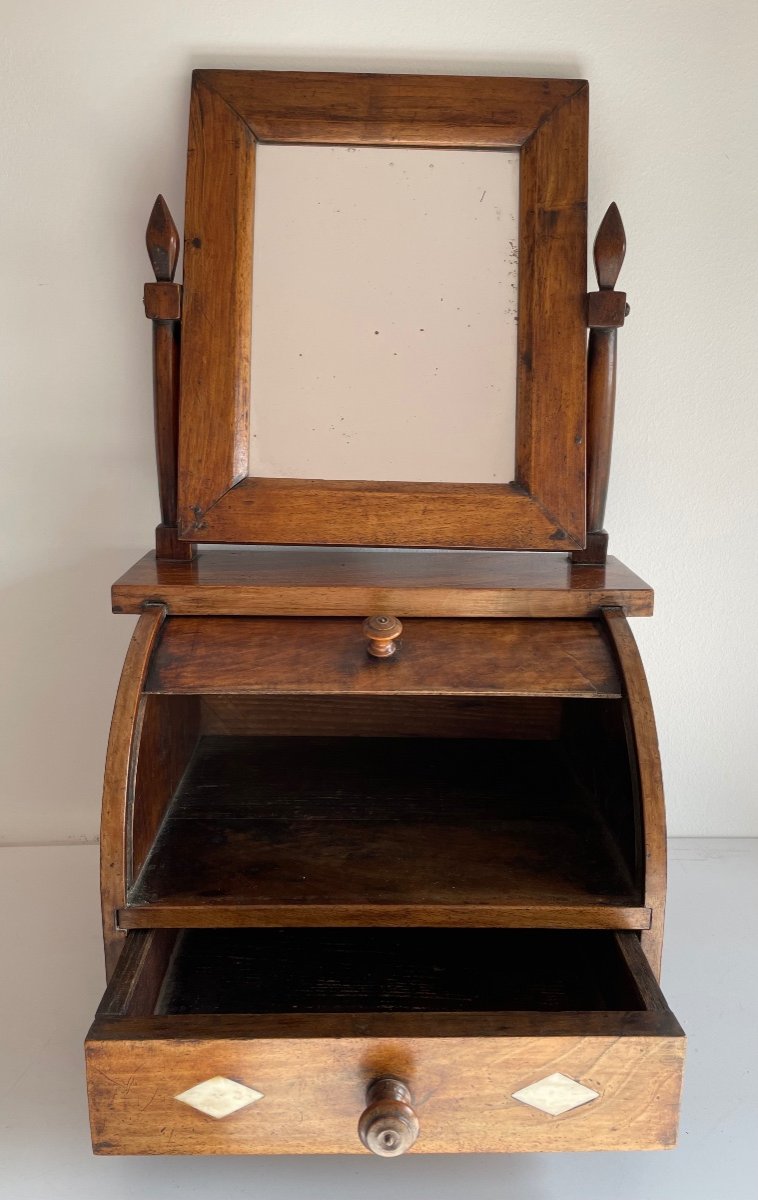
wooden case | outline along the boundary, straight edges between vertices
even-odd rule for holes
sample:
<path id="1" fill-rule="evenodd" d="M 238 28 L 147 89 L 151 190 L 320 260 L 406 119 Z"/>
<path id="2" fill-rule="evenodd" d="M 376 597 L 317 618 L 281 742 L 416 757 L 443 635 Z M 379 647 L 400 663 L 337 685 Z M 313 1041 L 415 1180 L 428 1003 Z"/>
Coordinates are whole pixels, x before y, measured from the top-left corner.
<path id="1" fill-rule="evenodd" d="M 626 246 L 618 209 L 610 206 L 595 242 L 596 294 L 585 291 L 587 86 L 582 81 L 201 71 L 193 79 L 183 288 L 174 282 L 180 238 L 162 197 L 155 204 L 146 239 L 156 279 L 144 292 L 153 327 L 156 435 L 161 513 L 155 548 L 113 585 L 113 611 L 139 615 L 117 693 L 106 764 L 101 835 L 101 895 L 108 986 L 85 1045 L 93 1146 L 98 1154 L 353 1153 L 647 1149 L 674 1145 L 685 1039 L 658 986 L 666 886 L 665 816 L 655 724 L 645 676 L 626 616 L 652 613 L 652 589 L 608 554 L 603 525 L 615 397 L 616 334 L 627 312 L 625 295 L 614 290 Z M 499 486 L 246 478 L 253 174 L 257 142 L 519 148 L 521 181 L 516 480 Z M 255 539 L 269 545 L 200 548 Z"/>
<path id="2" fill-rule="evenodd" d="M 626 620 L 618 606 L 578 620 L 410 618 L 392 659 L 372 659 L 358 618 L 170 617 L 157 605 L 140 619 L 124 672 L 109 756 L 102 839 L 104 928 L 113 978 L 87 1042 L 94 1143 L 100 1153 L 357 1152 L 361 1094 L 376 1074 L 400 1073 L 415 1098 L 420 1150 L 643 1148 L 673 1143 L 683 1040 L 656 984 L 665 888 L 665 837 L 659 767 L 644 676 Z M 216 1076 L 263 1093 L 263 1098 L 220 1119 L 195 1111 L 177 1096 Z M 597 1093 L 564 1113 L 546 1112 L 513 1095 L 558 1074 L 561 1087 Z"/>

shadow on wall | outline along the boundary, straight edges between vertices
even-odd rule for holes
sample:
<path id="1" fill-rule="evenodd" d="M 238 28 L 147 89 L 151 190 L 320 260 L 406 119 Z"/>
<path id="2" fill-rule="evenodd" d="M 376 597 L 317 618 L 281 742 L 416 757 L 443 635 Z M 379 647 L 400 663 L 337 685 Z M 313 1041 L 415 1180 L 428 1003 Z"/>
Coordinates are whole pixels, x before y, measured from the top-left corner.
<path id="1" fill-rule="evenodd" d="M 262 51 L 260 46 L 231 51 L 226 43 L 218 46 L 209 45 L 192 54 L 187 61 L 188 76 L 193 69 L 285 70 L 394 73 L 399 74 L 525 76 L 567 78 L 584 78 L 584 70 L 578 58 L 563 54 L 545 54 L 544 50 L 533 54 L 520 54 L 507 58 L 467 54 L 431 55 L 420 48 L 417 54 L 399 55 L 395 53 L 380 54 L 369 52 L 361 45 L 328 53 L 314 54 L 312 46 L 307 45 L 289 50 L 286 55 Z"/>
<path id="2" fill-rule="evenodd" d="M 0 593 L 4 642 L 0 655 L 4 666 L 0 721 L 3 732 L 3 795 L 0 813 L 0 844 L 95 841 L 98 836 L 102 778 L 108 731 L 121 666 L 135 620 L 111 617 L 109 586 L 138 555 L 120 550 L 98 552 L 20 580 Z"/>

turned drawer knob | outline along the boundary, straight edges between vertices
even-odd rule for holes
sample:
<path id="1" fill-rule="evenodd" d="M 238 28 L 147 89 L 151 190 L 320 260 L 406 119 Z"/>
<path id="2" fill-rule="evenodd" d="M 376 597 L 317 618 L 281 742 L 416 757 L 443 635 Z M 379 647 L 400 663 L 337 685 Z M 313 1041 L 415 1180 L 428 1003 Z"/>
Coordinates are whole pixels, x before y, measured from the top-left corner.
<path id="1" fill-rule="evenodd" d="M 407 1085 L 393 1078 L 385 1077 L 372 1082 L 367 1091 L 367 1106 L 359 1121 L 358 1130 L 361 1141 L 366 1148 L 376 1155 L 390 1157 L 401 1155 L 411 1148 L 418 1137 L 419 1123 L 411 1104 L 411 1095 Z"/>
<path id="2" fill-rule="evenodd" d="M 389 657 L 396 652 L 396 643 L 402 632 L 402 624 L 396 617 L 386 616 L 373 616 L 366 619 L 363 623 L 363 631 L 367 641 L 367 650 L 370 656 L 380 658 Z"/>

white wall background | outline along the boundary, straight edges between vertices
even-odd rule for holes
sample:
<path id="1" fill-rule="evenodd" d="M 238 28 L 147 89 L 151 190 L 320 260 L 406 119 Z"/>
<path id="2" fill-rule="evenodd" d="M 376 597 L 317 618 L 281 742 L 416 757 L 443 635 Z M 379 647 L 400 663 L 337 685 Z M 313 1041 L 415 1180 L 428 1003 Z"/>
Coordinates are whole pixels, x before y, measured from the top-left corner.
<path id="1" fill-rule="evenodd" d="M 615 458 L 608 515 L 613 551 L 657 587 L 657 616 L 635 623 L 657 705 L 672 834 L 758 834 L 758 640 L 753 612 L 758 579 L 753 543 L 758 528 L 755 264 L 757 244 L 758 7 L 753 0 L 520 0 L 321 0 L 281 3 L 262 0 L 2 0 L 0 4 L 1 264 L 0 358 L 2 377 L 2 748 L 1 839 L 11 842 L 93 840 L 97 834 L 102 763 L 115 687 L 133 620 L 109 615 L 108 585 L 149 546 L 158 514 L 153 461 L 149 332 L 141 307 L 142 283 L 149 275 L 143 240 L 146 217 L 159 190 L 181 220 L 189 72 L 199 66 L 555 75 L 590 78 L 591 84 L 590 222 L 594 228 L 611 198 L 620 204 L 630 247 L 621 280 L 634 310 L 622 336 Z"/>

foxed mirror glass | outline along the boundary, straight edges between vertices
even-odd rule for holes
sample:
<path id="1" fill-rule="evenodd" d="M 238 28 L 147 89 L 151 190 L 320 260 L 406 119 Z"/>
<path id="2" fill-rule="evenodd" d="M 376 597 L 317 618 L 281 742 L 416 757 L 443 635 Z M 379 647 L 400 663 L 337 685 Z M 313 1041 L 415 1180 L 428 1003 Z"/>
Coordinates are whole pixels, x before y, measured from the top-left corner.
<path id="1" fill-rule="evenodd" d="M 514 479 L 517 365 L 519 157 L 515 151 L 263 144 L 257 146 L 253 251 L 251 397 L 248 475 L 253 477 L 504 483 Z"/>

